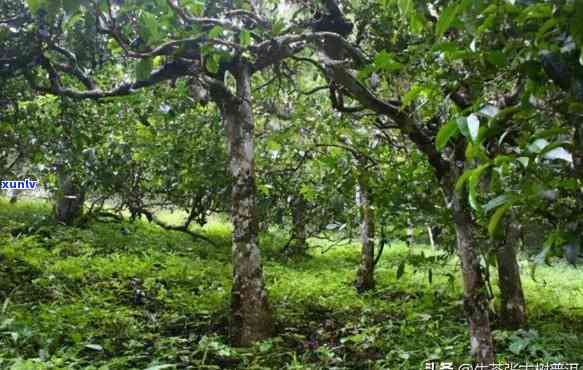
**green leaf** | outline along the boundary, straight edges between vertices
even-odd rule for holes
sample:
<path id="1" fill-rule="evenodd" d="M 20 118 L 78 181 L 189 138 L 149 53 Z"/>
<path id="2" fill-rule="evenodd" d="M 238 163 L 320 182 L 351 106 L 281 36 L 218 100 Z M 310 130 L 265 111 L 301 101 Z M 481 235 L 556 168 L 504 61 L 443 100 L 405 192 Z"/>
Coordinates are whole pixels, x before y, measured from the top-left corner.
<path id="1" fill-rule="evenodd" d="M 489 211 L 502 205 L 508 202 L 509 198 L 507 195 L 503 194 L 492 199 L 486 204 L 483 206 L 485 212 L 489 212 Z"/>
<path id="2" fill-rule="evenodd" d="M 480 206 L 477 201 L 477 196 L 479 181 L 481 177 L 485 170 L 491 166 L 490 162 L 482 165 L 473 170 L 470 176 L 468 181 L 469 191 L 469 199 L 471 207 L 476 210 L 480 210 Z"/>
<path id="3" fill-rule="evenodd" d="M 537 39 L 542 39 L 546 36 L 547 32 L 560 23 L 558 18 L 550 18 L 541 26 L 537 32 Z M 539 42 L 541 41 L 543 40 L 539 40 Z"/>
<path id="4" fill-rule="evenodd" d="M 511 352 L 517 355 L 519 354 L 527 347 L 528 341 L 527 341 L 520 339 L 521 340 L 516 340 L 512 342 L 508 348 Z"/>
<path id="5" fill-rule="evenodd" d="M 251 43 L 251 34 L 249 31 L 245 30 L 243 30 L 240 35 L 240 46 L 244 48 L 250 45 Z"/>
<path id="6" fill-rule="evenodd" d="M 83 20 L 83 14 L 79 12 L 77 12 L 77 13 L 73 15 L 67 20 L 66 25 L 67 28 L 72 28 L 79 22 Z"/>
<path id="7" fill-rule="evenodd" d="M 511 203 L 508 203 L 497 209 L 491 217 L 489 221 L 488 228 L 488 232 L 490 237 L 493 238 L 496 234 L 497 229 L 500 222 L 502 218 L 511 206 Z"/>
<path id="8" fill-rule="evenodd" d="M 358 334 L 346 337 L 341 339 L 341 343 L 345 343 L 350 342 L 357 344 L 361 344 L 364 343 L 367 338 L 366 334 L 362 333 L 360 334 Z"/>
<path id="9" fill-rule="evenodd" d="M 583 0 L 575 0 L 574 7 L 575 11 L 571 20 L 570 31 L 572 36 L 579 47 L 583 48 Z M 583 56 L 583 49 L 582 52 L 582 56 L 579 61 L 582 62 Z"/>
<path id="10" fill-rule="evenodd" d="M 467 118 L 465 117 L 458 117 L 456 120 L 459 130 L 462 134 L 465 137 L 469 139 L 470 137 L 470 132 L 468 126 Z"/>
<path id="11" fill-rule="evenodd" d="M 477 152 L 480 148 L 479 145 L 475 145 L 471 142 L 468 142 L 467 145 L 466 149 L 465 154 L 467 160 L 471 160 L 475 159 Z"/>
<path id="12" fill-rule="evenodd" d="M 153 44 L 157 42 L 161 39 L 158 19 L 156 16 L 148 12 L 142 12 L 139 18 L 140 28 L 140 35 L 144 40 L 148 44 Z"/>
<path id="13" fill-rule="evenodd" d="M 401 68 L 401 64 L 395 61 L 392 55 L 386 51 L 382 51 L 376 55 L 374 59 L 373 64 L 377 70 L 381 70 L 383 71 L 390 72 L 398 70 Z"/>
<path id="14" fill-rule="evenodd" d="M 426 21 L 422 13 L 419 12 L 415 10 L 410 13 L 409 16 L 408 20 L 411 31 L 414 34 L 421 34 L 425 28 Z"/>
<path id="15" fill-rule="evenodd" d="M 272 25 L 272 28 L 270 33 L 274 36 L 278 36 L 285 28 L 285 23 L 283 20 L 279 19 Z"/>
<path id="16" fill-rule="evenodd" d="M 495 50 L 495 51 L 488 52 L 486 55 L 486 60 L 490 63 L 496 67 L 501 68 L 505 67 L 507 65 L 507 61 L 506 56 L 503 52 L 499 50 Z"/>
<path id="17" fill-rule="evenodd" d="M 405 16 L 407 19 L 411 32 L 415 34 L 420 34 L 423 30 L 425 21 L 423 15 L 418 12 L 415 6 L 414 0 L 398 0 L 398 6 L 401 14 Z"/>
<path id="18" fill-rule="evenodd" d="M 212 73 L 217 73 L 219 69 L 221 57 L 221 55 L 217 53 L 215 53 L 210 55 L 207 59 L 207 61 L 206 66 L 208 71 Z"/>
<path id="19" fill-rule="evenodd" d="M 546 129 L 535 133 L 532 137 L 535 138 L 547 138 L 559 135 L 564 135 L 569 133 L 569 129 L 564 127 L 553 127 L 555 128 Z"/>
<path id="20" fill-rule="evenodd" d="M 540 138 L 535 140 L 527 146 L 527 148 L 530 152 L 535 153 L 540 153 L 545 147 L 549 145 L 549 141 Z"/>
<path id="21" fill-rule="evenodd" d="M 530 162 L 530 159 L 531 158 L 522 156 L 523 157 L 518 157 L 517 160 L 518 161 L 522 164 L 524 168 L 528 168 L 528 166 Z"/>
<path id="22" fill-rule="evenodd" d="M 27 4 L 29 8 L 32 13 L 35 13 L 40 9 L 44 8 L 46 5 L 46 0 L 27 0 Z"/>
<path id="23" fill-rule="evenodd" d="M 398 0 L 398 6 L 401 13 L 401 14 L 406 15 L 407 15 L 412 11 L 414 4 L 413 5 L 413 0 Z"/>
<path id="24" fill-rule="evenodd" d="M 438 150 L 442 150 L 447 144 L 450 139 L 459 133 L 459 128 L 456 121 L 450 121 L 442 126 L 438 132 L 436 138 L 436 146 Z"/>
<path id="25" fill-rule="evenodd" d="M 153 61 L 151 57 L 141 59 L 138 63 L 136 67 L 136 79 L 140 81 L 146 80 L 150 78 L 150 76 L 153 66 Z"/>
<path id="26" fill-rule="evenodd" d="M 440 37 L 447 31 L 454 20 L 458 12 L 458 4 L 454 2 L 448 6 L 439 14 L 439 18 L 436 25 L 436 33 L 437 37 Z"/>
<path id="27" fill-rule="evenodd" d="M 495 165 L 498 166 L 508 163 L 514 160 L 515 160 L 515 158 L 511 156 L 507 155 L 498 155 L 494 160 Z"/>
<path id="28" fill-rule="evenodd" d="M 205 5 L 203 1 L 195 1 L 188 5 L 188 9 L 190 10 L 190 13 L 196 16 L 202 16 L 204 13 Z"/>
<path id="29" fill-rule="evenodd" d="M 213 39 L 216 38 L 220 37 L 223 31 L 223 29 L 221 26 L 215 25 L 209 32 L 209 38 Z"/>
<path id="30" fill-rule="evenodd" d="M 471 169 L 466 171 L 457 179 L 455 186 L 455 192 L 456 190 L 458 192 L 462 190 L 466 182 L 472 174 L 474 170 L 475 169 Z"/>
<path id="31" fill-rule="evenodd" d="M 406 107 L 413 102 L 416 98 L 420 96 L 423 91 L 423 86 L 416 83 L 410 87 L 410 88 L 408 92 L 403 96 L 402 103 L 404 107 Z"/>
<path id="32" fill-rule="evenodd" d="M 553 6 L 550 4 L 541 3 L 537 4 L 530 5 L 524 9 L 520 15 L 517 19 L 518 22 L 525 22 L 529 20 L 551 18 L 553 15 Z M 581 0 L 576 1 L 581 3 Z M 574 7 L 577 8 L 577 6 Z"/>

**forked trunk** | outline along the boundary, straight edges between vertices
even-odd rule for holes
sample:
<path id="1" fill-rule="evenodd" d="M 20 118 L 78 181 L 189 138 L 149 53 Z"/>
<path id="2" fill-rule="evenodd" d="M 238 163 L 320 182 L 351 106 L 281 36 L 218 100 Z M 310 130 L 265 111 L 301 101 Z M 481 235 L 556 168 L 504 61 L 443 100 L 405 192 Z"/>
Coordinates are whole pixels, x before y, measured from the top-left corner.
<path id="1" fill-rule="evenodd" d="M 272 314 L 264 284 L 260 252 L 258 245 L 258 222 L 256 212 L 256 193 L 254 159 L 254 120 L 251 103 L 250 74 L 247 65 L 239 62 L 239 67 L 234 74 L 236 79 L 237 99 L 223 100 L 220 105 L 227 130 L 230 155 L 230 169 L 233 180 L 231 217 L 234 228 L 232 249 L 233 281 L 231 296 L 231 320 L 230 325 L 232 338 L 235 345 L 247 346 L 256 341 L 265 339 L 271 336 L 273 332 Z"/>
<path id="2" fill-rule="evenodd" d="M 516 254 L 515 245 L 518 240 L 518 231 L 515 225 L 510 223 L 507 228 L 505 235 L 505 239 L 498 244 L 496 250 L 496 255 L 498 271 L 498 282 L 501 294 L 500 322 L 503 327 L 510 329 L 517 329 L 524 326 L 527 321 L 527 317 L 526 304 L 521 282 L 519 267 Z"/>
<path id="3" fill-rule="evenodd" d="M 490 325 L 488 298 L 479 258 L 478 247 L 473 234 L 471 214 L 464 194 L 460 194 L 452 191 L 451 198 L 456 232 L 458 252 L 461 258 L 464 290 L 464 308 L 469 325 L 470 345 L 471 352 L 481 364 L 495 364 L 495 356 L 494 347 Z M 450 191 L 454 187 L 447 187 Z"/>
<path id="4" fill-rule="evenodd" d="M 358 292 L 363 292 L 374 288 L 375 283 L 374 278 L 374 240 L 375 236 L 374 211 L 371 206 L 371 198 L 368 174 L 364 173 L 358 177 L 359 188 L 361 215 L 361 237 L 362 245 L 360 266 L 357 277 L 356 288 Z"/>
<path id="5" fill-rule="evenodd" d="M 67 170 L 60 168 L 58 171 L 58 180 L 59 188 L 56 195 L 55 212 L 55 220 L 60 223 L 63 223 L 67 225 L 73 225 L 79 220 L 83 213 L 83 207 L 85 199 L 85 191 L 70 175 Z"/>

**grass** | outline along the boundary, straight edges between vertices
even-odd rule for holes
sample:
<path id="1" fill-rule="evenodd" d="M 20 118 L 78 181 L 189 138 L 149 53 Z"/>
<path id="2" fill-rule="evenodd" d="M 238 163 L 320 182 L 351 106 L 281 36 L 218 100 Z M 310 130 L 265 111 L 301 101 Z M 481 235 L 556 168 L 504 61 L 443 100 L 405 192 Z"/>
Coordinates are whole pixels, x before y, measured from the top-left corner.
<path id="1" fill-rule="evenodd" d="M 386 249 L 376 272 L 377 287 L 374 292 L 358 296 L 352 286 L 359 255 L 358 245 L 337 246 L 324 253 L 328 246 L 312 242 L 311 257 L 304 260 L 287 260 L 278 253 L 287 236 L 276 229 L 261 236 L 265 276 L 277 323 L 278 335 L 251 348 L 234 348 L 228 345 L 228 318 L 230 283 L 230 225 L 220 218 L 214 218 L 200 231 L 213 240 L 217 247 L 192 240 L 190 236 L 164 230 L 147 223 L 93 223 L 81 228 L 68 228 L 48 222 L 50 208 L 47 203 L 19 201 L 15 206 L 0 199 L 0 369 L 154 369 L 173 368 L 210 369 L 230 368 L 253 369 L 422 369 L 424 361 L 469 363 L 467 329 L 463 314 L 458 265 L 453 257 L 440 264 L 423 257 L 414 266 L 407 264 L 403 275 L 397 280 L 396 271 L 401 261 L 411 261 L 410 254 L 430 256 L 440 254 L 424 246 L 408 247 L 397 243 Z M 535 281 L 530 277 L 528 262 L 522 260 L 523 282 L 529 306 L 530 324 L 528 329 L 516 332 L 494 330 L 499 361 L 516 363 L 583 362 L 583 272 L 561 263 L 538 268 Z M 181 218 L 180 213 L 166 213 L 163 220 L 178 224 Z"/>

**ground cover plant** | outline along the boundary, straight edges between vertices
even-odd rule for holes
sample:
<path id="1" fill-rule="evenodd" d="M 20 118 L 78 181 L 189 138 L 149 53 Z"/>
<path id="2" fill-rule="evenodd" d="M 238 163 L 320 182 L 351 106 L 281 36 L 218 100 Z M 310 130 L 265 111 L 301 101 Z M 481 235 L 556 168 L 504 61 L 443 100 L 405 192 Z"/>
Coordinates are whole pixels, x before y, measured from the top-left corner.
<path id="1" fill-rule="evenodd" d="M 228 302 L 230 286 L 230 225 L 217 218 L 200 231 L 213 240 L 216 246 L 194 241 L 187 235 L 168 231 L 147 222 L 93 223 L 79 229 L 50 224 L 50 206 L 37 201 L 11 205 L 3 199 L 1 212 L 3 301 L 1 321 L 0 358 L 2 369 L 31 369 L 266 368 L 314 369 L 341 368 L 382 369 L 413 369 L 428 361 L 469 362 L 458 263 L 452 256 L 439 265 L 428 260 L 417 266 L 407 266 L 401 276 L 397 278 L 398 265 L 410 255 L 443 255 L 427 245 L 416 245 L 410 249 L 399 240 L 386 249 L 376 271 L 377 289 L 361 296 L 353 288 L 355 267 L 359 262 L 359 245 L 344 244 L 330 248 L 326 243 L 309 249 L 309 257 L 291 262 L 279 251 L 286 238 L 277 229 L 262 235 L 265 271 L 279 335 L 246 349 L 230 346 L 228 339 Z M 580 337 L 583 313 L 582 272 L 561 262 L 538 269 L 536 282 L 528 276 L 527 259 L 521 259 L 525 294 L 529 304 L 530 324 L 528 329 L 513 332 L 499 328 L 494 331 L 500 362 L 531 363 L 571 362 L 583 358 Z M 166 214 L 166 222 L 176 222 L 179 216 Z M 433 271 L 432 281 L 427 280 L 429 268 Z"/>

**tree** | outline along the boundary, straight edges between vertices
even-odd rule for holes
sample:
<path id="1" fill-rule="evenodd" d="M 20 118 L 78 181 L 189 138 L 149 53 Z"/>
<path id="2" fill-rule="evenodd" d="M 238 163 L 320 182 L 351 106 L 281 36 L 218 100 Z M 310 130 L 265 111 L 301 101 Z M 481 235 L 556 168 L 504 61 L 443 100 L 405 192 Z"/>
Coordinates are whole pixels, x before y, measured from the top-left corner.
<path id="1" fill-rule="evenodd" d="M 187 9 L 174 0 L 154 2 L 144 8 L 133 2 L 115 3 L 111 1 L 74 1 L 63 4 L 36 0 L 27 2 L 27 8 L 20 3 L 10 11 L 14 16 L 2 22 L 14 23 L 22 31 L 23 35 L 4 37 L 2 58 L 5 62 L 2 73 L 10 76 L 24 75 L 36 91 L 77 99 L 101 99 L 128 95 L 138 89 L 190 76 L 193 90 L 201 97 L 206 90 L 219 108 L 226 130 L 229 147 L 230 171 L 233 178 L 232 202 L 233 244 L 232 332 L 235 343 L 247 345 L 256 340 L 268 337 L 273 331 L 271 314 L 263 281 L 260 254 L 257 244 L 257 226 L 255 196 L 254 127 L 251 87 L 252 76 L 303 50 L 307 43 L 322 39 L 324 35 L 317 32 L 284 31 L 281 23 L 267 21 L 261 14 L 267 12 L 265 7 L 255 7 L 253 3 L 241 7 L 231 2 Z M 114 76 L 123 80 L 129 73 L 124 67 L 135 66 L 136 81 L 125 81 L 109 89 L 100 89 L 95 78 L 100 72 L 100 62 L 83 70 L 73 50 L 66 45 L 75 29 L 66 21 L 80 18 L 95 20 L 97 46 L 108 45 L 96 59 L 120 66 Z M 24 39 L 28 40 L 27 48 L 18 48 Z M 108 44 L 102 35 L 113 41 Z M 139 61 L 132 64 L 127 58 Z"/>
<path id="2" fill-rule="evenodd" d="M 454 191 L 454 185 L 463 172 L 463 168 L 457 165 L 464 162 L 465 154 L 458 149 L 453 151 L 449 159 L 443 158 L 433 144 L 434 138 L 428 130 L 421 128 L 412 111 L 398 102 L 386 102 L 377 97 L 361 82 L 356 79 L 341 61 L 347 58 L 353 59 L 358 66 L 367 62 L 356 50 L 343 48 L 336 39 L 326 39 L 322 47 L 329 60 L 325 61 L 329 78 L 342 87 L 344 92 L 365 107 L 395 123 L 393 126 L 405 133 L 409 138 L 428 159 L 452 208 L 454 222 L 457 235 L 458 249 L 462 263 L 464 286 L 464 305 L 469 324 L 471 351 L 481 363 L 493 363 L 495 359 L 488 312 L 488 301 L 485 292 L 485 285 L 480 266 L 476 242 L 473 236 L 471 212 L 464 194 Z M 352 28 L 343 16 L 336 2 L 329 0 L 326 4 L 328 13 L 334 20 L 332 28 L 325 30 L 339 32 L 343 36 L 347 36 Z M 335 104 L 338 109 L 347 109 L 340 104 Z M 337 103 L 341 103 L 340 99 L 336 98 Z M 386 62 L 386 58 L 380 60 Z"/>

